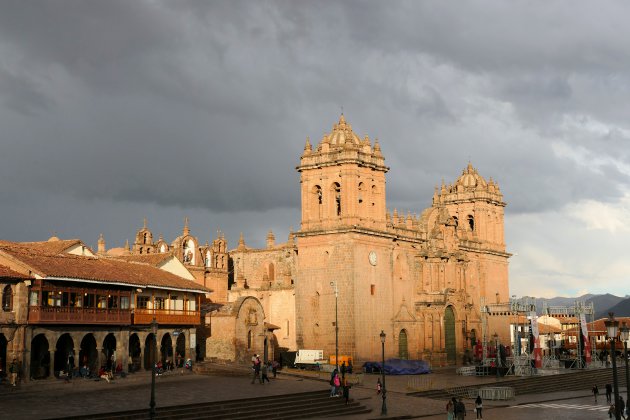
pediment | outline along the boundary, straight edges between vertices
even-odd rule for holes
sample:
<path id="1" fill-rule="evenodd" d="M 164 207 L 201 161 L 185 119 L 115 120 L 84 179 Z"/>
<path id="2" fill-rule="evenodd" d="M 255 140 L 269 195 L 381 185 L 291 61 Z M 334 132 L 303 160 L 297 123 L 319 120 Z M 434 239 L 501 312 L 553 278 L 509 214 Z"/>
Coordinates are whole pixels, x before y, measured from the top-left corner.
<path id="1" fill-rule="evenodd" d="M 395 322 L 412 322 L 416 321 L 416 319 L 411 312 L 407 306 L 404 300 L 403 301 L 396 315 L 393 320 Z"/>

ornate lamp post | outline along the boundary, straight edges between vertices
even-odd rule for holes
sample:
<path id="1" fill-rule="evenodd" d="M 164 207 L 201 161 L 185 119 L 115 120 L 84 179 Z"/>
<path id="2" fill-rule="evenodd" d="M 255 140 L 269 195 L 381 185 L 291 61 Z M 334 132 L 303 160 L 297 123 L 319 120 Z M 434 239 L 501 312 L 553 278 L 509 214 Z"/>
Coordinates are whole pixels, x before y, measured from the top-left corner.
<path id="1" fill-rule="evenodd" d="M 620 335 L 624 345 L 625 370 L 626 380 L 626 394 L 627 392 L 626 405 L 630 400 L 630 381 L 628 363 L 628 353 L 627 342 L 630 337 L 630 330 L 627 325 L 625 321 L 622 324 L 621 332 Z"/>
<path id="2" fill-rule="evenodd" d="M 331 287 L 334 287 L 335 297 L 335 362 L 337 371 L 339 370 L 338 355 L 338 330 L 339 332 L 338 325 L 338 293 L 337 282 L 335 281 L 331 281 L 330 283 Z"/>
<path id="3" fill-rule="evenodd" d="M 155 409 L 156 404 L 155 399 L 155 388 L 156 366 L 156 361 L 152 359 L 152 372 L 151 389 L 150 412 L 150 418 L 154 419 L 156 414 Z M 157 339 L 158 323 L 154 317 L 151 323 L 151 332 L 153 335 L 153 349 L 154 357 L 158 356 L 157 355 Z"/>
<path id="4" fill-rule="evenodd" d="M 615 419 L 617 420 L 621 419 L 619 403 L 618 378 L 617 372 L 615 342 L 617 339 L 619 321 L 614 319 L 614 313 L 609 313 L 609 318 L 605 322 L 607 333 L 611 343 L 611 353 L 613 373 L 614 407 L 615 405 Z"/>
<path id="5" fill-rule="evenodd" d="M 381 371 L 382 375 L 382 402 L 381 415 L 387 415 L 386 398 L 385 374 L 385 364 L 384 351 L 384 347 L 386 336 L 383 329 L 380 334 L 380 338 L 382 345 L 382 367 Z"/>

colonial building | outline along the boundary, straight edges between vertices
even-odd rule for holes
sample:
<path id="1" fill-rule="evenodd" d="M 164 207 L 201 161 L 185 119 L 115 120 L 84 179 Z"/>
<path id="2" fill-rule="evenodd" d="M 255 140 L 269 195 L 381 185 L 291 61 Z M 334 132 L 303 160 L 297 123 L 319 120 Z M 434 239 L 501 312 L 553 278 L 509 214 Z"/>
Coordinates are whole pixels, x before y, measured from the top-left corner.
<path id="1" fill-rule="evenodd" d="M 386 199 L 386 175 L 388 171 L 378 140 L 372 142 L 369 137 L 359 138 L 343 115 L 315 147 L 307 140 L 297 170 L 300 175 L 301 229 L 289 235 L 288 242 L 276 244 L 274 236 L 270 231 L 265 249 L 248 248 L 242 236 L 237 248 L 229 252 L 232 268 L 226 306 L 211 315 L 212 335 L 207 341 L 207 354 L 234 360 L 247 360 L 247 355 L 273 346 L 291 349 L 323 349 L 326 355 L 335 355 L 335 305 L 338 304 L 339 353 L 360 360 L 379 359 L 381 350 L 380 331 L 386 332 L 386 357 L 417 358 L 452 364 L 477 339 L 498 334 L 503 342 L 509 341 L 508 313 L 500 310 L 509 300 L 508 277 L 508 258 L 504 238 L 504 200 L 498 184 L 491 179 L 486 181 L 470 163 L 453 183 L 436 189 L 430 206 L 418 215 L 388 210 Z"/>
<path id="2" fill-rule="evenodd" d="M 39 379 L 49 377 L 67 369 L 71 358 L 76 366 L 86 366 L 93 372 L 108 364 L 118 366 L 125 372 L 129 369 L 150 368 L 157 358 L 174 360 L 174 356 L 194 357 L 196 345 L 196 329 L 201 324 L 200 302 L 209 289 L 199 285 L 178 260 L 170 256 L 114 257 L 95 254 L 79 240 L 61 241 L 57 237 L 45 242 L 20 243 L 0 241 L 0 287 L 3 305 L 0 321 L 0 356 L 3 364 L 9 359 L 19 359 L 25 379 Z M 158 324 L 157 336 L 151 334 L 150 324 L 154 318 Z M 173 273 L 187 273 L 188 278 Z"/>

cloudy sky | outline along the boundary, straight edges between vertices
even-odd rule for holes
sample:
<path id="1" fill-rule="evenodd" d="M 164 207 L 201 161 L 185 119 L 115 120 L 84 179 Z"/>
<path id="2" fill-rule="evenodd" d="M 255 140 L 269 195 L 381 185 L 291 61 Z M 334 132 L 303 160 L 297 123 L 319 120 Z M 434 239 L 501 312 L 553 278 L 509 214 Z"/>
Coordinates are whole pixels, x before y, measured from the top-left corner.
<path id="1" fill-rule="evenodd" d="M 520 296 L 576 296 L 586 292 L 624 295 L 630 292 L 630 74 L 630 5 L 626 2 L 523 1 L 429 2 L 201 1 L 0 1 L 0 238 L 19 241 L 44 240 L 53 235 L 81 239 L 93 246 L 102 231 L 109 247 L 123 245 L 147 217 L 150 228 L 170 241 L 181 232 L 184 216 L 189 216 L 191 231 L 203 241 L 213 239 L 220 228 L 233 248 L 242 230 L 249 245 L 262 246 L 269 228 L 284 242 L 290 228 L 299 229 L 299 175 L 295 170 L 307 136 L 317 142 L 339 117 L 341 108 L 357 133 L 379 139 L 388 166 L 388 208 L 419 213 L 429 205 L 435 183 L 454 181 L 470 160 L 483 176 L 498 180 L 506 201 L 506 243 L 513 256 L 510 268 L 511 292 Z"/>

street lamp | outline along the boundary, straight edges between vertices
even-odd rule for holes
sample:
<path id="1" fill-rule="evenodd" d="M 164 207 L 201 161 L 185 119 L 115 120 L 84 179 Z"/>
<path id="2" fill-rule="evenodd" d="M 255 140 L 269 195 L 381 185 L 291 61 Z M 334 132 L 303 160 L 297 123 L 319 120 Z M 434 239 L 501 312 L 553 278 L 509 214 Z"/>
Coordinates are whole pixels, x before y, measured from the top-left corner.
<path id="1" fill-rule="evenodd" d="M 386 337 L 386 335 L 382 329 L 380 334 L 380 338 L 382 345 L 382 364 L 381 368 L 382 378 L 382 402 L 381 415 L 387 415 L 386 398 L 385 372 L 384 346 Z"/>
<path id="2" fill-rule="evenodd" d="M 338 293 L 337 282 L 335 281 L 331 281 L 330 283 L 331 287 L 334 287 L 335 297 L 335 362 L 337 371 L 339 370 L 338 355 L 338 330 L 339 332 L 338 325 Z"/>
<path id="3" fill-rule="evenodd" d="M 156 404 L 155 399 L 155 388 L 156 366 L 156 361 L 152 359 L 152 374 L 151 389 L 150 412 L 150 419 L 154 419 L 156 414 L 155 409 Z M 158 324 L 155 317 L 154 317 L 151 323 L 151 332 L 153 335 L 153 347 L 154 359 L 157 355 L 157 338 Z"/>
<path id="4" fill-rule="evenodd" d="M 614 319 L 614 313 L 610 312 L 609 317 L 605 322 L 608 337 L 611 342 L 611 353 L 613 373 L 614 406 L 615 408 L 615 420 L 621 420 L 619 405 L 618 376 L 617 378 L 616 356 L 615 343 L 618 331 L 619 321 Z"/>
<path id="5" fill-rule="evenodd" d="M 627 393 L 626 404 L 630 401 L 630 380 L 628 364 L 628 353 L 627 342 L 630 337 L 630 330 L 627 325 L 625 321 L 622 324 L 621 332 L 620 335 L 624 345 L 625 370 L 626 378 L 626 389 Z"/>

